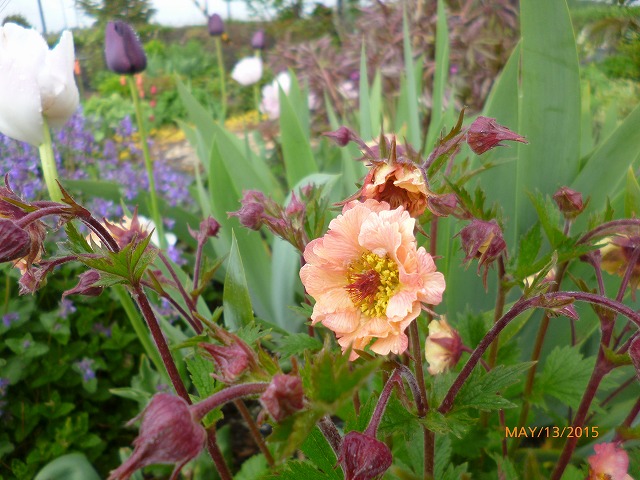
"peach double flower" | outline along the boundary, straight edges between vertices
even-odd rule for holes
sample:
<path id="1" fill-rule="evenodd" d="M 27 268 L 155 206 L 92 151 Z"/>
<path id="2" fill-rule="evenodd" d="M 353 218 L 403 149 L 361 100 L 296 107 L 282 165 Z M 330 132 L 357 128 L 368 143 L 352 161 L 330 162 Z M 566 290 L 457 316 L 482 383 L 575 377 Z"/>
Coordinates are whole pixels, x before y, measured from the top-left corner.
<path id="1" fill-rule="evenodd" d="M 309 242 L 304 253 L 305 265 L 301 268 L 300 276 L 307 291 L 316 301 L 311 319 L 314 325 L 319 322 L 335 333 L 344 352 L 349 346 L 356 350 L 362 350 L 374 340 L 370 348 L 377 354 L 402 353 L 407 349 L 408 339 L 403 330 L 420 314 L 422 303 L 435 305 L 441 302 L 445 284 L 444 276 L 438 272 L 432 258 L 423 247 L 418 248 L 414 233 L 415 221 L 403 207 L 392 210 L 388 203 L 370 199 L 363 202 L 353 201 L 345 205 L 341 214 L 329 224 L 329 230 L 324 236 Z M 355 359 L 359 356 L 354 350 L 349 359 Z"/>

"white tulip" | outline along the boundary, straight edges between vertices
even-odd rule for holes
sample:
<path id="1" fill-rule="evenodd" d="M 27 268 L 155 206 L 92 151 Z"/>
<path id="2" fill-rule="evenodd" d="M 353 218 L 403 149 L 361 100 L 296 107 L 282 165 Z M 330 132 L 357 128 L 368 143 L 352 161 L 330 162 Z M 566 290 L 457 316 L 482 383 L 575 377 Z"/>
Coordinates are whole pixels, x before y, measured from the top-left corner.
<path id="1" fill-rule="evenodd" d="M 235 66 L 231 74 L 232 78 L 243 86 L 248 86 L 256 83 L 261 79 L 263 70 L 262 61 L 259 57 L 246 57 L 238 62 Z"/>
<path id="2" fill-rule="evenodd" d="M 44 142 L 44 118 L 52 127 L 61 127 L 76 110 L 79 102 L 79 95 L 74 76 L 74 47 L 72 34 L 68 31 L 63 32 L 57 45 L 51 51 L 42 36 L 35 30 L 8 23 L 0 28 L 0 131 L 10 137 L 37 146 Z"/>

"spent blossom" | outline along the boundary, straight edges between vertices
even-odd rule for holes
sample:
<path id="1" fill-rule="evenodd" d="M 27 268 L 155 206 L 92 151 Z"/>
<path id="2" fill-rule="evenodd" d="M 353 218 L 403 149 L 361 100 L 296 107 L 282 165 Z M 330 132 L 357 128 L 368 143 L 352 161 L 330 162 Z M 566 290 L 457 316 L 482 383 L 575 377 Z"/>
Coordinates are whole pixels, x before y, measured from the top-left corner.
<path id="1" fill-rule="evenodd" d="M 44 142 L 44 122 L 55 128 L 62 127 L 79 105 L 79 95 L 74 76 L 74 50 L 73 37 L 70 31 L 63 32 L 57 45 L 50 51 L 45 39 L 34 29 L 28 29 L 10 22 L 0 28 L 0 117 L 0 132 L 18 140 L 38 146 Z"/>
<path id="2" fill-rule="evenodd" d="M 474 258 L 478 258 L 478 275 L 480 271 L 484 266 L 483 279 L 486 288 L 486 280 L 489 266 L 501 256 L 506 250 L 506 243 L 504 240 L 501 229 L 495 220 L 489 221 L 474 219 L 471 223 L 462 229 L 459 233 L 461 239 L 462 247 L 466 255 L 464 261 L 469 262 Z"/>
<path id="3" fill-rule="evenodd" d="M 418 248 L 414 232 L 416 222 L 404 208 L 391 209 L 388 203 L 369 199 L 362 203 L 353 201 L 344 206 L 342 214 L 330 222 L 328 232 L 322 237 L 309 242 L 304 252 L 305 264 L 299 273 L 307 292 L 316 300 L 311 318 L 314 325 L 319 322 L 336 333 L 344 353 L 350 346 L 355 350 L 362 350 L 372 342 L 370 350 L 382 355 L 391 353 L 400 354 L 407 349 L 408 339 L 404 331 L 419 314 L 423 304 L 437 305 L 441 302 L 446 283 L 441 272 L 437 272 L 433 259 L 423 247 Z M 359 355 L 353 350 L 349 359 L 354 360 Z"/>

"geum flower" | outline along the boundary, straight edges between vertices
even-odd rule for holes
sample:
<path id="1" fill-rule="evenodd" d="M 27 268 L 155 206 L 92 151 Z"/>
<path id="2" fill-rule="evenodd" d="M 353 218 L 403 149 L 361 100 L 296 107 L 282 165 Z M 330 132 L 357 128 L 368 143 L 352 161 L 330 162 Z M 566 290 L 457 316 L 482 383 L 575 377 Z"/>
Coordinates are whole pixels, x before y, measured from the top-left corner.
<path id="1" fill-rule="evenodd" d="M 635 291 L 640 284 L 640 260 L 636 259 L 635 263 L 631 267 L 630 264 L 634 256 L 634 251 L 640 247 L 640 237 L 636 236 L 617 235 L 616 236 L 603 239 L 602 241 L 607 243 L 604 247 L 600 249 L 601 259 L 601 268 L 608 273 L 613 275 L 624 276 L 628 268 L 632 268 L 630 279 L 630 283 L 632 294 L 635 295 Z"/>
<path id="2" fill-rule="evenodd" d="M 68 31 L 63 32 L 57 45 L 50 51 L 45 39 L 35 30 L 10 23 L 0 27 L 0 132 L 12 138 L 38 146 L 44 142 L 44 119 L 53 127 L 62 127 L 77 108 L 79 101 L 79 95 L 74 76 L 74 47 L 72 34 Z"/>
<path id="3" fill-rule="evenodd" d="M 449 325 L 445 318 L 439 320 L 432 320 L 428 325 L 429 333 L 425 343 L 425 355 L 426 359 L 429 364 L 428 372 L 432 375 L 440 374 L 456 365 L 459 360 L 463 350 L 463 345 L 458 332 Z"/>
<path id="4" fill-rule="evenodd" d="M 595 454 L 587 458 L 590 466 L 588 480 L 634 480 L 628 473 L 629 458 L 627 453 L 616 443 L 603 443 L 594 445 Z"/>
<path id="5" fill-rule="evenodd" d="M 305 265 L 301 268 L 300 276 L 307 291 L 316 301 L 311 318 L 314 325 L 319 322 L 336 333 L 344 353 L 350 346 L 361 351 L 374 339 L 370 349 L 378 354 L 403 353 L 409 344 L 404 330 L 419 314 L 423 303 L 435 305 L 441 302 L 445 284 L 444 276 L 437 271 L 432 258 L 423 247 L 418 248 L 414 233 L 415 221 L 403 207 L 392 210 L 388 203 L 369 199 L 362 203 L 354 201 L 344 206 L 342 213 L 329 224 L 329 231 L 322 237 L 309 242 L 304 253 Z M 359 355 L 353 350 L 349 359 L 355 360 Z"/>

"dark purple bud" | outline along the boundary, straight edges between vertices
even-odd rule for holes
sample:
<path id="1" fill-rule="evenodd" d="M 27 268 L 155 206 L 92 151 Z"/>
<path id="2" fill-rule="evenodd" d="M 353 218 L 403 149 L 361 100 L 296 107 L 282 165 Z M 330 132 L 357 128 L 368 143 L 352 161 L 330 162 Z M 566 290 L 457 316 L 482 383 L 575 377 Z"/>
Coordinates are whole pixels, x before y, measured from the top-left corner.
<path id="1" fill-rule="evenodd" d="M 495 261 L 502 253 L 506 251 L 506 244 L 503 238 L 502 232 L 498 224 L 493 220 L 489 222 L 475 219 L 471 223 L 462 229 L 459 233 L 463 249 L 466 254 L 465 262 L 469 262 L 474 258 L 478 258 L 478 274 L 480 271 L 481 267 L 485 267 L 483 275 L 483 281 L 486 287 L 486 278 L 489 265 Z"/>
<path id="2" fill-rule="evenodd" d="M 198 231 L 193 231 L 188 225 L 188 229 L 192 237 L 198 241 L 204 241 L 210 237 L 217 237 L 220 227 L 220 225 L 213 217 L 209 216 L 200 223 Z"/>
<path id="3" fill-rule="evenodd" d="M 371 436 L 356 431 L 352 431 L 345 435 L 340 451 L 338 461 L 342 467 L 345 475 L 345 480 L 372 480 L 383 474 L 391 465 L 392 461 L 392 455 L 388 446 L 382 442 Z"/>
<path id="4" fill-rule="evenodd" d="M 100 275 L 98 271 L 94 270 L 89 270 L 79 275 L 79 283 L 73 288 L 64 292 L 62 295 L 63 300 L 67 295 L 81 295 L 93 297 L 100 295 L 104 289 L 104 287 L 100 286 L 93 285 L 101 279 Z"/>
<path id="5" fill-rule="evenodd" d="M 272 381 L 260 398 L 261 403 L 265 409 L 277 423 L 290 415 L 303 408 L 304 404 L 303 399 L 303 391 L 302 382 L 299 376 L 279 374 L 274 376 Z"/>
<path id="6" fill-rule="evenodd" d="M 563 185 L 553 196 L 553 198 L 559 209 L 563 214 L 566 219 L 574 219 L 583 211 L 586 205 L 583 202 L 583 198 L 581 193 L 573 190 Z"/>
<path id="7" fill-rule="evenodd" d="M 266 198 L 262 192 L 254 190 L 245 191 L 241 202 L 242 206 L 240 210 L 228 213 L 228 215 L 238 217 L 241 224 L 247 228 L 254 230 L 258 230 L 262 226 L 265 212 L 265 206 Z"/>
<path id="8" fill-rule="evenodd" d="M 224 33 L 225 29 L 224 27 L 224 23 L 220 15 L 215 13 L 209 17 L 208 22 L 208 31 L 211 36 L 220 36 Z"/>
<path id="9" fill-rule="evenodd" d="M 265 33 L 263 29 L 256 31 L 253 35 L 251 41 L 251 45 L 254 50 L 263 50 L 266 44 Z"/>
<path id="10" fill-rule="evenodd" d="M 122 465 L 110 473 L 108 480 L 126 480 L 137 470 L 148 465 L 157 464 L 176 464 L 171 479 L 177 478 L 178 473 L 185 464 L 197 456 L 205 445 L 207 435 L 203 426 L 194 419 L 186 401 L 176 396 L 166 393 L 159 393 L 154 396 L 149 404 L 141 414 L 128 423 L 135 422 L 140 416 L 142 420 L 138 437 L 134 441 L 134 452 Z"/>
<path id="11" fill-rule="evenodd" d="M 636 337 L 631 343 L 628 351 L 633 364 L 635 368 L 638 379 L 640 381 L 640 337 Z"/>
<path id="12" fill-rule="evenodd" d="M 131 74 L 140 73 L 146 69 L 147 61 L 145 53 L 139 38 L 131 26 L 124 22 L 120 21 L 116 21 L 107 23 L 105 35 L 105 56 L 107 67 L 112 71 L 119 74 Z"/>
<path id="13" fill-rule="evenodd" d="M 0 218 L 0 263 L 17 260 L 24 257 L 29 253 L 31 246 L 31 237 L 27 231 L 16 225 L 13 221 L 6 218 Z"/>
<path id="14" fill-rule="evenodd" d="M 471 125 L 467 133 L 467 142 L 471 149 L 478 155 L 498 146 L 504 146 L 501 142 L 505 140 L 510 141 L 517 141 L 523 143 L 528 143 L 525 138 L 519 135 L 507 128 L 497 123 L 495 119 L 483 116 L 479 116 Z"/>
<path id="15" fill-rule="evenodd" d="M 330 138 L 339 146 L 344 147 L 353 139 L 354 135 L 352 131 L 348 127 L 342 126 L 335 131 L 323 133 L 323 135 Z"/>

